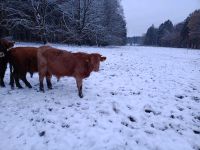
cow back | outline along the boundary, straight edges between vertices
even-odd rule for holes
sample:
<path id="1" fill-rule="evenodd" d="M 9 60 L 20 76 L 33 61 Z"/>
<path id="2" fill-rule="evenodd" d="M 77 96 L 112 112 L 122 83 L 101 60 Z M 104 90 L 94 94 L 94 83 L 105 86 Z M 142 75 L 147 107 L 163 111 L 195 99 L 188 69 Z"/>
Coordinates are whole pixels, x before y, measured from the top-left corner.
<path id="1" fill-rule="evenodd" d="M 38 59 L 39 69 L 50 73 L 58 77 L 66 76 L 79 77 L 88 77 L 90 73 L 89 68 L 88 61 L 89 59 L 88 54 L 84 53 L 72 53 L 67 51 L 61 50 L 47 46 L 42 46 L 44 47 L 40 47 L 40 49 L 38 52 Z"/>

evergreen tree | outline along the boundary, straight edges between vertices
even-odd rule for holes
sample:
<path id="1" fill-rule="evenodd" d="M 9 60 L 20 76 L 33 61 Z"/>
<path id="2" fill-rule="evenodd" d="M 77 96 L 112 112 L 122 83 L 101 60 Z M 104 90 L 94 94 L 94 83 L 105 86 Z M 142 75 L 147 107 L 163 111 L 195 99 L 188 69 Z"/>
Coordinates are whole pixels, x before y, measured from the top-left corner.
<path id="1" fill-rule="evenodd" d="M 153 24 L 147 31 L 146 36 L 145 34 L 144 45 L 157 45 L 157 30 L 154 26 Z"/>

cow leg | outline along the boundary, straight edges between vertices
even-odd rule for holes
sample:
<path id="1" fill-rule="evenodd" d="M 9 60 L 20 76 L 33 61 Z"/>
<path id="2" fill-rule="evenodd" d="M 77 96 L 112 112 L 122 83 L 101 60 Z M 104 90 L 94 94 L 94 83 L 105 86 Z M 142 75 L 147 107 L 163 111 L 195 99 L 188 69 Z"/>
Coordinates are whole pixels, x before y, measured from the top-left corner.
<path id="1" fill-rule="evenodd" d="M 46 76 L 46 81 L 48 89 L 52 89 L 52 85 L 51 80 L 52 75 L 49 73 L 47 73 Z"/>
<path id="2" fill-rule="evenodd" d="M 1 87 L 5 87 L 4 80 L 3 81 L 5 74 L 6 68 L 6 64 L 0 67 L 3 67 L 1 68 L 2 70 L 0 72 L 0 85 Z"/>
<path id="3" fill-rule="evenodd" d="M 15 70 L 14 69 L 14 73 L 13 74 L 16 85 L 19 89 L 20 89 L 24 88 L 20 85 L 19 81 L 19 77 Z"/>
<path id="4" fill-rule="evenodd" d="M 40 87 L 40 91 L 44 92 L 44 87 L 43 83 L 44 77 L 40 75 L 39 74 Z"/>
<path id="5" fill-rule="evenodd" d="M 14 78 L 12 73 L 10 73 L 10 83 L 11 89 L 14 89 Z"/>
<path id="6" fill-rule="evenodd" d="M 3 82 L 4 77 L 4 73 L 2 71 L 0 74 L 0 85 L 1 87 L 5 87 L 4 80 Z"/>
<path id="7" fill-rule="evenodd" d="M 23 88 L 19 82 L 19 78 L 15 78 L 15 82 L 17 87 L 20 89 L 22 89 Z"/>
<path id="8" fill-rule="evenodd" d="M 32 88 L 31 84 L 27 81 L 26 76 L 27 75 L 23 75 L 21 79 L 22 79 L 22 80 L 28 88 Z"/>
<path id="9" fill-rule="evenodd" d="M 1 87 L 5 87 L 5 86 L 2 76 L 0 80 L 0 85 Z"/>
<path id="10" fill-rule="evenodd" d="M 52 89 L 52 87 L 51 78 L 46 77 L 46 81 L 48 89 Z"/>
<path id="11" fill-rule="evenodd" d="M 10 83 L 11 89 L 14 89 L 14 78 L 12 69 L 13 69 L 11 64 L 9 65 L 10 69 Z"/>
<path id="12" fill-rule="evenodd" d="M 82 79 L 80 78 L 76 78 L 76 81 L 78 90 L 78 94 L 80 98 L 83 98 L 82 89 Z"/>

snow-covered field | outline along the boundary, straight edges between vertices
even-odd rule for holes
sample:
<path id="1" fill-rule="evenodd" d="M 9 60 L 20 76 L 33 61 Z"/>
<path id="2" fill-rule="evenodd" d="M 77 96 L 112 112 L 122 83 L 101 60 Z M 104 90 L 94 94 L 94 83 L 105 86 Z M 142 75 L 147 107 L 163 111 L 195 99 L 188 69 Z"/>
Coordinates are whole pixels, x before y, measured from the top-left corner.
<path id="1" fill-rule="evenodd" d="M 9 84 L 9 71 L 7 71 L 5 80 L 7 88 L 0 88 L 0 150 L 105 150 L 196 150 L 200 150 L 200 51 L 194 50 L 165 48 L 143 47 L 109 47 L 105 48 L 91 47 L 79 47 L 63 45 L 53 45 L 53 46 L 71 51 L 98 52 L 107 57 L 107 60 L 101 64 L 100 72 L 96 73 L 92 73 L 88 79 L 84 80 L 83 89 L 84 98 L 80 99 L 77 94 L 77 90 L 74 78 L 64 77 L 59 82 L 53 77 L 53 90 L 49 90 L 45 87 L 46 93 L 39 92 L 38 76 L 36 73 L 32 79 L 27 75 L 29 81 L 35 87 L 31 89 L 26 88 L 11 90 Z M 33 44 L 19 43 L 15 46 L 24 46 Z"/>

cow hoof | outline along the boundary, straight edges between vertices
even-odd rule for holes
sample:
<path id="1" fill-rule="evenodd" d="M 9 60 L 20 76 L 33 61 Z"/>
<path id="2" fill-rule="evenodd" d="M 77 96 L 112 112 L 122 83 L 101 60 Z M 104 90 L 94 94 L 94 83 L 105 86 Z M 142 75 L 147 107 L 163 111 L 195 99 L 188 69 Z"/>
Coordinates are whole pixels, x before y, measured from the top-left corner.
<path id="1" fill-rule="evenodd" d="M 79 95 L 80 98 L 84 98 L 83 97 L 82 93 L 81 95 Z"/>
<path id="2" fill-rule="evenodd" d="M 29 85 L 28 88 L 32 89 L 31 88 L 33 87 Z"/>
<path id="3" fill-rule="evenodd" d="M 16 85 L 16 87 L 20 88 L 18 89 L 22 89 L 24 88 L 20 85 Z"/>
<path id="4" fill-rule="evenodd" d="M 40 92 L 44 92 L 43 93 L 45 92 L 43 88 L 42 90 L 40 87 Z"/>
<path id="5" fill-rule="evenodd" d="M 52 87 L 48 87 L 49 91 L 50 90 L 54 89 Z"/>

